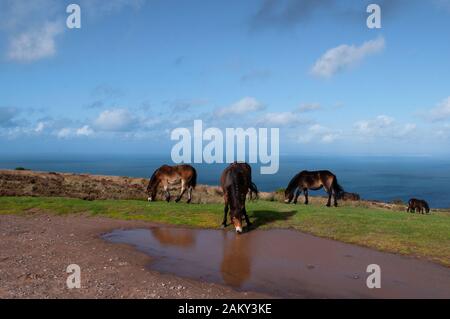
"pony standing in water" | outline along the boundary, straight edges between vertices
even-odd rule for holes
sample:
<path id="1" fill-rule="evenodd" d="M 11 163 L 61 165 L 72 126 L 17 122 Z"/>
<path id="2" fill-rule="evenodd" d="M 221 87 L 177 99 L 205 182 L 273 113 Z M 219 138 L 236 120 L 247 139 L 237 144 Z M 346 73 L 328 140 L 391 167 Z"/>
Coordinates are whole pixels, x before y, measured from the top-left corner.
<path id="1" fill-rule="evenodd" d="M 230 210 L 230 218 L 231 222 L 235 227 L 236 233 L 242 233 L 243 229 L 242 224 L 242 220 L 244 217 L 248 228 L 251 224 L 245 207 L 246 197 L 249 192 L 258 195 L 258 191 L 256 185 L 252 182 L 251 175 L 251 167 L 246 163 L 237 163 L 235 162 L 227 167 L 223 172 L 221 176 L 221 185 L 224 195 L 224 201 L 225 205 L 224 210 L 224 216 L 222 224 L 224 228 L 227 226 L 227 215 Z"/>
<path id="2" fill-rule="evenodd" d="M 197 172 L 192 166 L 188 165 L 183 165 L 173 166 L 163 165 L 154 172 L 151 178 L 148 186 L 147 191 L 149 195 L 148 200 L 150 202 L 156 200 L 157 190 L 159 185 L 161 185 L 165 192 L 165 198 L 168 203 L 171 197 L 169 190 L 169 186 L 173 185 L 177 185 L 181 183 L 181 191 L 179 195 L 176 199 L 176 202 L 179 202 L 187 189 L 188 191 L 188 199 L 187 203 L 190 203 L 192 199 L 192 190 L 196 187 L 197 179 Z"/>
<path id="3" fill-rule="evenodd" d="M 305 197 L 305 205 L 309 204 L 308 194 L 308 190 L 319 190 L 324 187 L 329 196 L 328 198 L 327 207 L 331 207 L 331 199 L 333 196 L 334 202 L 334 206 L 337 207 L 337 196 L 344 190 L 338 183 L 336 176 L 329 171 L 325 170 L 323 171 L 303 171 L 294 176 L 285 190 L 285 202 L 290 204 L 294 198 L 293 204 L 296 204 L 299 196 L 303 190 Z"/>

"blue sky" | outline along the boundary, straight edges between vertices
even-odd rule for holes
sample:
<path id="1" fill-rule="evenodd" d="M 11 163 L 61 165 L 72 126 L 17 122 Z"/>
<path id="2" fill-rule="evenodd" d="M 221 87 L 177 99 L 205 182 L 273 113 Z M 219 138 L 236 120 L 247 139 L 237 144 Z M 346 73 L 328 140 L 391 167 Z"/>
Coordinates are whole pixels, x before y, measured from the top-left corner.
<path id="1" fill-rule="evenodd" d="M 389 1 L 235 0 L 226 1 L 122 0 L 83 0 L 75 1 L 45 0 L 0 0 L 0 154 L 61 153 L 169 153 L 175 142 L 170 140 L 170 131 L 178 127 L 190 127 L 195 119 L 203 119 L 206 127 L 279 127 L 281 131 L 281 153 L 286 154 L 391 155 L 449 155 L 450 136 L 450 0 L 418 1 L 394 0 Z M 66 6 L 70 3 L 79 3 L 82 15 L 82 29 L 72 31 L 65 26 Z M 366 27 L 366 5 L 377 2 L 382 8 L 382 29 L 374 30 Z"/>

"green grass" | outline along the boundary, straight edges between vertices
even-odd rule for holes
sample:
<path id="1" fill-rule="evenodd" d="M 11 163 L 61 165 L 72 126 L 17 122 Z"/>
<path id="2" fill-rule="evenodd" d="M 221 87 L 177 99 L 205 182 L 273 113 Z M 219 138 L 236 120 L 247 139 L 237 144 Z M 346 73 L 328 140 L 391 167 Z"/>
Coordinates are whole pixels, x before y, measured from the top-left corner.
<path id="1" fill-rule="evenodd" d="M 410 214 L 403 212 L 370 208 L 346 206 L 335 208 L 328 208 L 321 206 L 288 205 L 276 202 L 258 201 L 248 203 L 247 209 L 255 227 L 260 229 L 281 228 L 295 229 L 323 237 L 374 248 L 379 250 L 426 258 L 450 267 L 450 213 L 440 212 L 430 215 Z M 124 200 L 88 201 L 65 198 L 7 197 L 0 197 L 0 214 L 17 214 L 27 216 L 31 211 L 36 211 L 59 215 L 82 214 L 129 220 L 141 220 L 166 224 L 205 228 L 218 228 L 222 220 L 223 204 L 195 204 L 155 202 Z"/>

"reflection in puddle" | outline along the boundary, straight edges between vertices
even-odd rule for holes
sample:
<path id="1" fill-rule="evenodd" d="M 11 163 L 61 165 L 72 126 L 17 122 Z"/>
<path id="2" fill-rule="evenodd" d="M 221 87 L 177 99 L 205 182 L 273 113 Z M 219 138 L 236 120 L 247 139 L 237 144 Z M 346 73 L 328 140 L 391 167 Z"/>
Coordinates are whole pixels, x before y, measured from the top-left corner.
<path id="1" fill-rule="evenodd" d="M 195 236 L 193 232 L 189 230 L 185 230 L 181 229 L 176 230 L 169 228 L 152 228 L 151 231 L 152 235 L 158 240 L 161 245 L 185 247 L 185 248 L 192 247 L 195 243 Z"/>
<path id="2" fill-rule="evenodd" d="M 431 263 L 384 253 L 311 236 L 294 231 L 284 230 L 254 231 L 240 235 L 226 231 L 187 229 L 164 227 L 156 227 L 148 229 L 116 230 L 103 236 L 106 240 L 116 243 L 130 244 L 153 258 L 148 268 L 156 271 L 199 280 L 224 284 L 239 290 L 258 291 L 281 297 L 300 298 L 350 298 L 373 297 L 393 298 L 442 297 L 450 298 L 450 270 Z M 366 285 L 366 266 L 374 263 L 382 267 L 382 289 L 368 289 Z"/>

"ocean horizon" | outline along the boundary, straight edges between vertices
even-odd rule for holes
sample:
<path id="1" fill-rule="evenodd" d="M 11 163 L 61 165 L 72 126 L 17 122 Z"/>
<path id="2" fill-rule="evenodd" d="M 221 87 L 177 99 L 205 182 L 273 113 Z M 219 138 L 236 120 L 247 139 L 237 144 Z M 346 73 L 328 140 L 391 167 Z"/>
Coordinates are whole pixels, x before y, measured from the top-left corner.
<path id="1" fill-rule="evenodd" d="M 344 157 L 324 156 L 280 156 L 280 167 L 278 173 L 273 175 L 261 175 L 259 171 L 260 164 L 252 164 L 253 170 L 253 180 L 261 191 L 274 191 L 281 188 L 285 188 L 292 177 L 301 170 L 318 170 L 327 169 L 336 174 L 339 182 L 347 192 L 359 193 L 364 200 L 377 200 L 387 202 L 401 200 L 405 202 L 414 197 L 427 200 L 432 208 L 450 208 L 450 159 L 429 157 L 349 156 Z M 169 157 L 160 155 L 55 155 L 11 156 L 3 156 L 0 160 L 0 169 L 14 169 L 18 167 L 38 171 L 123 176 L 149 178 L 155 169 L 164 164 L 174 165 Z M 198 170 L 198 184 L 218 185 L 221 172 L 229 164 L 191 164 Z M 324 195 L 325 191 L 310 192 L 313 195 Z"/>

